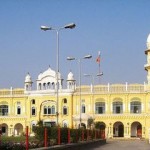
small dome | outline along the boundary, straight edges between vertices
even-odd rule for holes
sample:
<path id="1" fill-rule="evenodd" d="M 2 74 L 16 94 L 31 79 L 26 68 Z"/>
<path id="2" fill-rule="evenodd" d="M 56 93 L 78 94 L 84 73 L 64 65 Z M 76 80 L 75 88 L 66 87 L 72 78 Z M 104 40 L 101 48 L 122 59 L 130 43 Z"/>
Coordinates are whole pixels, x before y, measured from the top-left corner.
<path id="1" fill-rule="evenodd" d="M 38 80 L 41 80 L 42 76 L 42 72 L 40 72 L 40 74 L 38 76 Z"/>
<path id="2" fill-rule="evenodd" d="M 30 74 L 28 73 L 25 78 L 25 82 L 32 82 L 32 80 Z"/>
<path id="3" fill-rule="evenodd" d="M 39 81 L 43 79 L 48 77 L 55 78 L 56 78 L 56 72 L 50 68 L 50 65 L 49 68 L 47 70 L 42 73 L 42 72 L 38 75 L 38 79 L 37 80 Z M 61 75 L 58 71 L 58 79 L 61 79 Z"/>
<path id="4" fill-rule="evenodd" d="M 147 40 L 147 49 L 150 49 L 150 35 L 149 33 Z"/>
<path id="5" fill-rule="evenodd" d="M 72 72 L 69 72 L 67 79 L 68 80 L 74 80 L 74 76 Z"/>

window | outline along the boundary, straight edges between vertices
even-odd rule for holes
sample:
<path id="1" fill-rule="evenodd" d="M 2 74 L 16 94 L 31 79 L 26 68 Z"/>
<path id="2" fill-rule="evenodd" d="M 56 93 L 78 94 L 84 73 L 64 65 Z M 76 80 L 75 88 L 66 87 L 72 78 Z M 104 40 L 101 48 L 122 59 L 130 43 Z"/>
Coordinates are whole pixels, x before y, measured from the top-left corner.
<path id="1" fill-rule="evenodd" d="M 130 112 L 133 113 L 141 113 L 141 102 L 137 101 L 134 101 L 129 104 L 131 104 L 130 107 Z"/>
<path id="2" fill-rule="evenodd" d="M 2 126 L 2 134 L 5 134 L 6 132 L 6 127 L 4 126 Z"/>
<path id="3" fill-rule="evenodd" d="M 48 82 L 47 85 L 47 89 L 50 89 L 50 82 Z"/>
<path id="4" fill-rule="evenodd" d="M 19 106 L 17 106 L 17 115 L 20 115 L 21 113 L 21 107 Z"/>
<path id="5" fill-rule="evenodd" d="M 44 115 L 48 115 L 55 114 L 55 106 L 49 107 L 51 106 L 46 107 L 48 106 L 44 106 Z"/>
<path id="6" fill-rule="evenodd" d="M 52 89 L 55 89 L 55 86 L 53 81 L 52 84 Z"/>
<path id="7" fill-rule="evenodd" d="M 119 114 L 123 113 L 123 106 L 122 102 L 113 102 L 113 113 L 115 114 Z"/>
<path id="8" fill-rule="evenodd" d="M 43 83 L 43 90 L 46 90 L 46 83 Z"/>
<path id="9" fill-rule="evenodd" d="M 34 116 L 36 114 L 35 107 L 32 107 L 32 112 L 30 113 Z"/>
<path id="10" fill-rule="evenodd" d="M 67 99 L 65 97 L 64 99 L 64 103 L 67 103 Z"/>
<path id="11" fill-rule="evenodd" d="M 51 114 L 51 108 L 52 107 L 48 106 L 48 114 Z"/>
<path id="12" fill-rule="evenodd" d="M 34 104 L 35 104 L 35 99 L 32 99 L 31 103 Z"/>
<path id="13" fill-rule="evenodd" d="M 39 90 L 43 89 L 42 88 L 42 86 L 40 82 L 38 88 L 39 86 Z"/>
<path id="14" fill-rule="evenodd" d="M 55 106 L 52 106 L 52 114 L 55 114 Z"/>
<path id="15" fill-rule="evenodd" d="M 63 114 L 66 115 L 67 115 L 67 107 L 65 105 L 63 108 Z"/>
<path id="16" fill-rule="evenodd" d="M 0 116 L 7 116 L 8 114 L 8 106 L 6 105 L 0 105 Z"/>
<path id="17" fill-rule="evenodd" d="M 47 108 L 48 107 L 44 106 L 44 114 L 47 114 Z"/>
<path id="18" fill-rule="evenodd" d="M 83 103 L 82 105 L 82 113 L 85 113 L 86 111 L 85 105 Z"/>
<path id="19" fill-rule="evenodd" d="M 96 112 L 95 110 L 96 114 L 104 114 L 105 112 L 105 102 L 98 102 L 94 105 L 97 105 L 95 106 Z"/>

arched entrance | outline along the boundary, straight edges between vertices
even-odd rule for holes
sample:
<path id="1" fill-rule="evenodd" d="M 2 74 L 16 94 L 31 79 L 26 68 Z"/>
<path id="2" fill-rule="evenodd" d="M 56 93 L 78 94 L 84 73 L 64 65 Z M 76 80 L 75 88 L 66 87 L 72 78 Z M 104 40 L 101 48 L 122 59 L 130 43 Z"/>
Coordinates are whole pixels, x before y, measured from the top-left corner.
<path id="1" fill-rule="evenodd" d="M 0 128 L 2 135 L 8 135 L 8 125 L 4 123 L 1 125 L 0 124 Z"/>
<path id="2" fill-rule="evenodd" d="M 23 133 L 23 125 L 19 123 L 15 125 L 14 128 L 14 134 L 15 136 L 20 135 Z"/>
<path id="3" fill-rule="evenodd" d="M 114 122 L 113 129 L 113 137 L 124 137 L 124 126 L 122 122 L 116 122 L 115 124 Z"/>
<path id="4" fill-rule="evenodd" d="M 142 136 L 142 127 L 141 123 L 137 122 L 133 122 L 131 125 L 131 137 L 137 137 L 141 138 Z"/>
<path id="5" fill-rule="evenodd" d="M 100 137 L 103 139 L 105 139 L 105 132 L 106 124 L 103 122 L 96 122 L 95 127 L 95 128 L 100 130 Z"/>

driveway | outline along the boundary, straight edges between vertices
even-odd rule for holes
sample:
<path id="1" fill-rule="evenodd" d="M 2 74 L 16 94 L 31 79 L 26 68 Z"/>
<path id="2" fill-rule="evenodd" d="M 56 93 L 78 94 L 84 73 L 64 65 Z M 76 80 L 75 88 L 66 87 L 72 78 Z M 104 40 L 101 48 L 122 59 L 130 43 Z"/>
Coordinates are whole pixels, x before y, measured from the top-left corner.
<path id="1" fill-rule="evenodd" d="M 142 140 L 137 140 L 139 139 L 133 140 L 129 140 L 117 139 L 113 139 L 111 140 L 107 140 L 106 144 L 104 145 L 98 146 L 100 147 L 89 148 L 89 150 L 150 150 L 150 143 L 149 145 L 148 141 Z"/>

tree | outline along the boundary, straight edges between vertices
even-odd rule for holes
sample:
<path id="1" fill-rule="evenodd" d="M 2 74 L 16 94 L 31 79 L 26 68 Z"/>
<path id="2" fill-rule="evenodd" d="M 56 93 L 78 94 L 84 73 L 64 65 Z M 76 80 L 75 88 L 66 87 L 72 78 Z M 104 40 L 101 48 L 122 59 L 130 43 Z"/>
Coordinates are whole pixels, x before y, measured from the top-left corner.
<path id="1" fill-rule="evenodd" d="M 101 122 L 95 122 L 95 127 L 96 129 L 100 129 Z"/>
<path id="2" fill-rule="evenodd" d="M 43 121 L 41 120 L 39 120 L 37 124 L 38 126 L 42 127 L 43 125 Z"/>
<path id="3" fill-rule="evenodd" d="M 94 124 L 94 119 L 92 118 L 88 118 L 87 123 L 88 128 L 90 128 L 91 130 L 91 125 Z"/>

